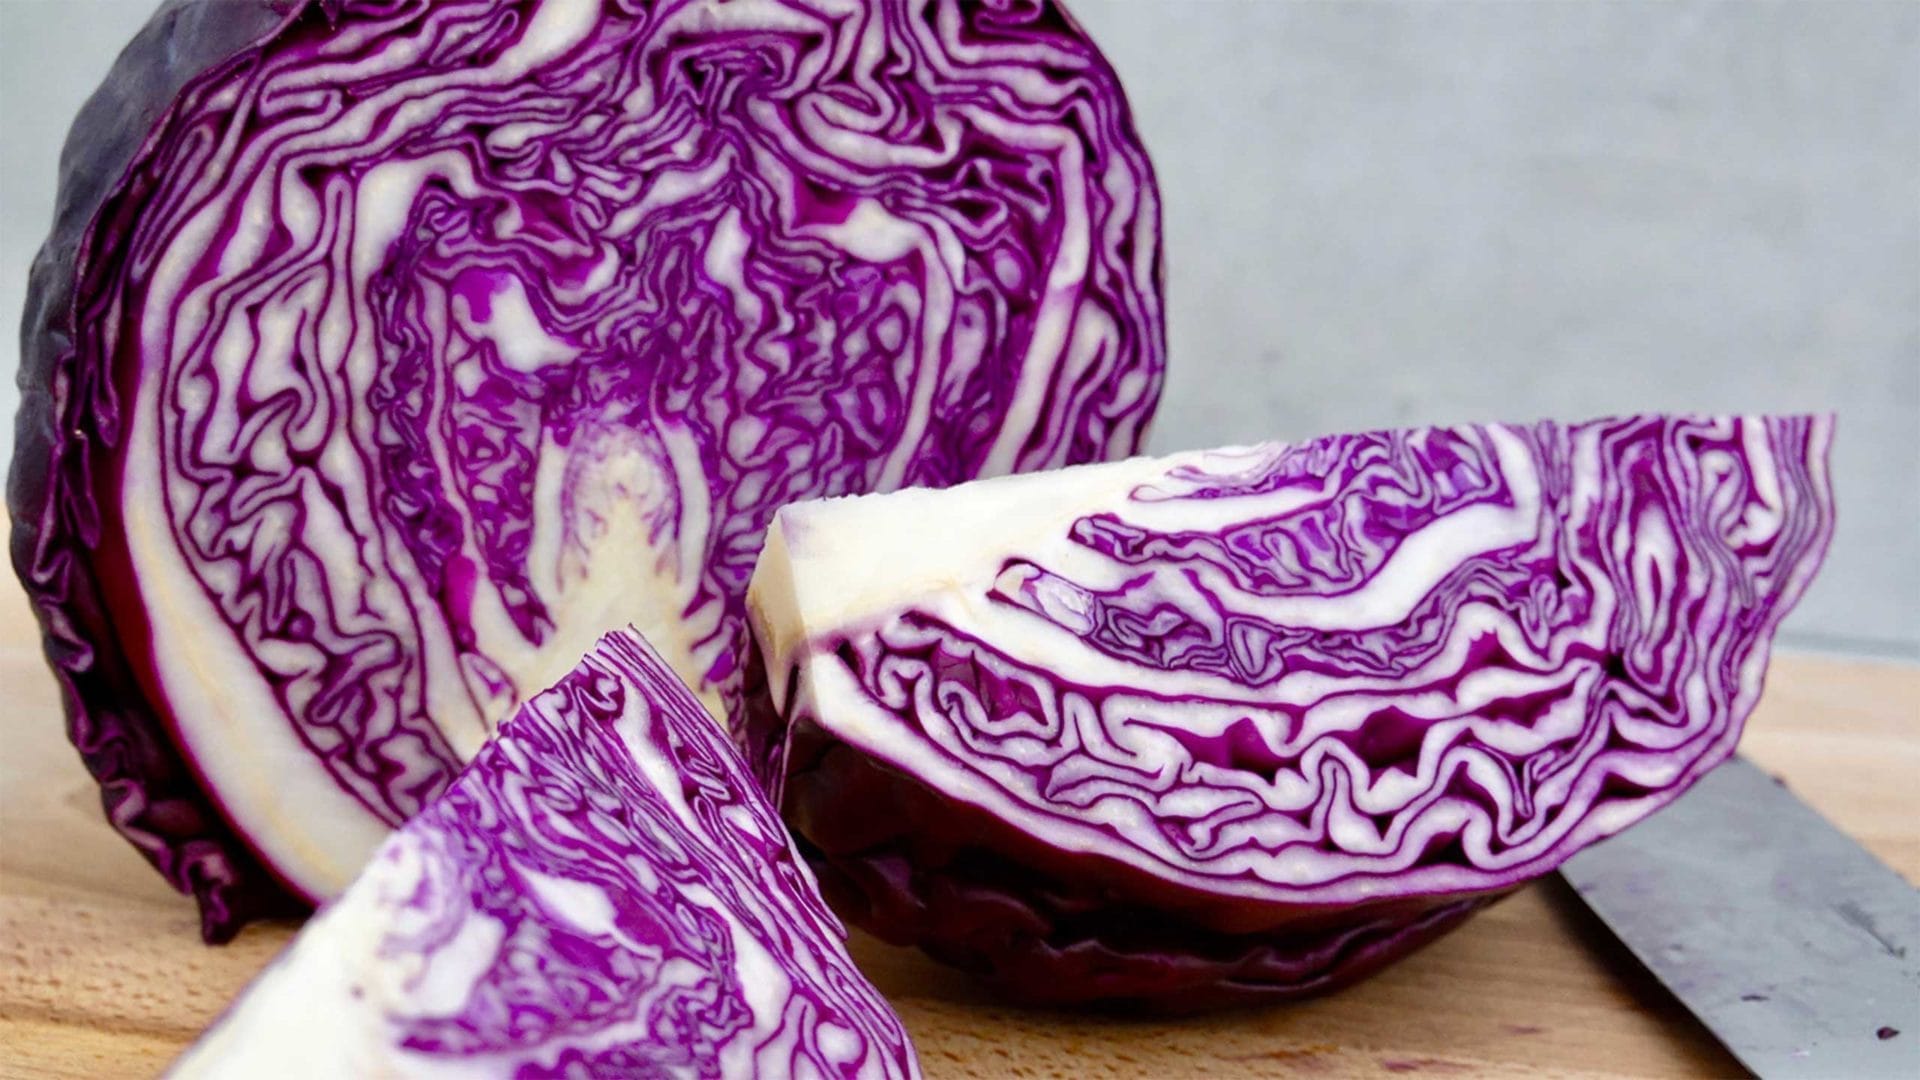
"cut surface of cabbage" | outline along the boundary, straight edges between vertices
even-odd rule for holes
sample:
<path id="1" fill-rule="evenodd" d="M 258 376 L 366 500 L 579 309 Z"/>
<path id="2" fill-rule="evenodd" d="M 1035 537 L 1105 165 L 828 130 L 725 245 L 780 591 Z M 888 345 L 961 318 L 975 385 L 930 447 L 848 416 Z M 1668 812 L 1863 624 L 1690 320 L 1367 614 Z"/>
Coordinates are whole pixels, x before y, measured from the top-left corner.
<path id="1" fill-rule="evenodd" d="M 1044 999 L 1222 997 L 1319 990 L 1429 937 L 1444 923 L 1658 809 L 1730 754 L 1760 693 L 1772 633 L 1817 570 L 1831 531 L 1827 418 L 1635 416 L 1573 424 L 1479 425 L 1359 434 L 1141 459 L 922 491 L 798 503 L 778 513 L 748 597 L 762 664 L 743 746 L 846 912 L 885 938 L 920 944 L 1019 995 Z"/>
<path id="2" fill-rule="evenodd" d="M 335 893 L 388 831 L 429 802 L 523 697 L 550 683 L 610 626 L 637 625 L 718 716 L 730 712 L 744 653 L 743 593 L 770 514 L 793 498 L 925 486 L 1135 453 L 1158 397 L 1163 366 L 1158 207 L 1150 169 L 1111 69 L 1057 6 L 867 0 L 187 0 L 166 5 L 122 58 L 69 137 L 58 221 L 33 277 L 12 496 L 15 554 L 73 708 L 74 739 L 102 787 L 113 823 L 203 908 L 207 934 L 222 937 L 253 913 Z"/>
<path id="3" fill-rule="evenodd" d="M 424 1077 L 572 1076 L 889 1078 L 919 1075 L 900 1021 L 845 953 L 843 929 L 820 901 L 812 877 L 719 726 L 637 632 L 611 633 L 555 685 L 530 699 L 439 798 L 382 844 L 360 876 L 306 925 L 297 938 L 175 1066 L 174 1077 Z"/>

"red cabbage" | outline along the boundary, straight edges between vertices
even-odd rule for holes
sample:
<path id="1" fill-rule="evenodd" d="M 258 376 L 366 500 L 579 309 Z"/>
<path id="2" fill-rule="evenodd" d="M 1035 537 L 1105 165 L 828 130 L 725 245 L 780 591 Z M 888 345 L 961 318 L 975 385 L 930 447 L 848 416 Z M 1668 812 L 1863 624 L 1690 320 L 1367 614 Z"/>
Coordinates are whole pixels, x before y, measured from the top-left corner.
<path id="1" fill-rule="evenodd" d="M 847 957 L 841 927 L 821 902 L 812 878 L 722 730 L 642 637 L 630 631 L 610 635 L 552 688 L 531 698 L 437 800 L 384 842 L 359 877 L 318 915 L 175 1067 L 179 1076 L 680 1076 L 905 1077 L 918 1075 L 913 1053 L 897 1017 Z"/>
<path id="2" fill-rule="evenodd" d="M 1317 992 L 1349 982 L 1431 939 L 1489 901 L 1663 806 L 1730 753 L 1760 693 L 1771 636 L 1822 560 L 1832 527 L 1827 418 L 1650 417 L 1558 424 L 1464 426 L 1343 436 L 1099 465 L 924 491 L 794 504 L 777 515 L 748 597 L 761 654 L 743 746 L 843 916 L 896 943 L 915 944 L 1021 1000 L 1122 1001 L 1176 1009 Z"/>
<path id="3" fill-rule="evenodd" d="M 1093 461 L 1136 451 L 1160 390 L 1163 345 L 1157 195 L 1113 72 L 1054 3 L 840 0 L 174 0 L 140 33 L 75 124 L 63 158 L 57 223 L 31 277 L 12 491 L 14 554 L 66 691 L 72 737 L 101 786 L 109 819 L 178 887 L 199 897 L 207 936 L 342 887 L 388 830 L 428 804 L 528 690 L 546 685 L 607 627 L 636 622 L 717 713 L 736 694 L 745 634 L 741 598 L 769 516 L 782 502 Z"/>

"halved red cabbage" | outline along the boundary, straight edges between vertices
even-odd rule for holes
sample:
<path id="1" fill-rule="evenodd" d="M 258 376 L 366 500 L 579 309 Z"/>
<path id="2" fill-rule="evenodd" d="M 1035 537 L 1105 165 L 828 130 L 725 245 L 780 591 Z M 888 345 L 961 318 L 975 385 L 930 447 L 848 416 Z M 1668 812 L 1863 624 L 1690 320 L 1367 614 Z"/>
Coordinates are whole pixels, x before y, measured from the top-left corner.
<path id="1" fill-rule="evenodd" d="M 1829 419 L 1641 416 L 1572 424 L 1430 428 L 1174 455 L 917 492 L 796 504 L 778 513 L 748 598 L 764 668 L 742 743 L 842 913 L 856 924 L 974 972 L 1014 998 L 1048 1002 L 1123 1000 L 1177 1009 L 1322 991 L 1353 980 L 1436 936 L 1485 903 L 1659 808 L 1730 754 L 1759 695 L 1772 632 L 1814 575 L 1830 536 Z"/>
<path id="2" fill-rule="evenodd" d="M 430 802 L 525 692 L 546 685 L 607 628 L 635 621 L 717 712 L 736 687 L 745 632 L 740 601 L 770 513 L 784 501 L 1090 461 L 1136 451 L 1162 381 L 1158 216 L 1151 174 L 1112 71 L 1053 2 L 790 0 L 173 0 L 140 35 L 76 122 L 63 159 L 58 223 L 32 275 L 13 486 L 14 552 L 68 693 L 71 727 L 116 827 L 201 906 L 210 938 L 267 909 L 338 890 L 387 831 Z"/>
<path id="3" fill-rule="evenodd" d="M 722 730 L 647 642 L 630 630 L 609 635 L 552 688 L 528 700 L 440 797 L 381 845 L 359 878 L 311 920 L 290 947 L 176 1065 L 175 1075 L 248 1077 L 495 1076 L 910 1077 L 919 1071 L 900 1021 L 844 951 L 844 930 L 822 904 L 812 877 Z"/>

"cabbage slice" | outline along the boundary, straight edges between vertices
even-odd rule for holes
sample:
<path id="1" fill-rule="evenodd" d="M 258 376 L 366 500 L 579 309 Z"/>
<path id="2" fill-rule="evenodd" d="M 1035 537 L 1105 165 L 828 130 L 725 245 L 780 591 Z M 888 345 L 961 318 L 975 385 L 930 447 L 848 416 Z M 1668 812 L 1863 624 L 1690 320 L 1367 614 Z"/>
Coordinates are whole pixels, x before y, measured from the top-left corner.
<path id="1" fill-rule="evenodd" d="M 847 956 L 843 929 L 821 902 L 811 875 L 721 729 L 649 644 L 630 629 L 609 635 L 552 688 L 526 702 L 437 801 L 384 842 L 357 881 L 315 916 L 286 951 L 175 1066 L 178 1077 L 509 1076 L 916 1077 L 914 1054 L 897 1017 Z"/>
<path id="2" fill-rule="evenodd" d="M 1771 635 L 1816 572 L 1831 533 L 1827 418 L 1639 416 L 1580 423 L 1443 427 L 1189 453 L 920 491 L 796 504 L 778 513 L 750 589 L 749 609 L 764 664 L 742 745 L 845 915 L 879 934 L 971 969 L 1014 997 L 1047 1001 L 1129 999 L 1176 1007 L 1321 991 L 1362 975 L 1438 934 L 1484 903 L 1656 810 L 1729 755 L 1760 693 Z"/>
<path id="3" fill-rule="evenodd" d="M 769 516 L 784 501 L 1060 466 L 1137 452 L 1163 373 L 1158 206 L 1151 171 L 1112 69 L 1056 5 L 858 0 L 169 0 L 129 47 L 75 124 L 63 158 L 58 219 L 30 281 L 12 487 L 13 554 L 66 689 L 73 740 L 100 784 L 110 821 L 178 887 L 200 899 L 207 937 L 341 889 L 384 835 L 431 800 L 525 695 L 550 684 L 607 628 L 635 623 L 717 714 L 729 709 L 745 652 L 744 591 Z"/>

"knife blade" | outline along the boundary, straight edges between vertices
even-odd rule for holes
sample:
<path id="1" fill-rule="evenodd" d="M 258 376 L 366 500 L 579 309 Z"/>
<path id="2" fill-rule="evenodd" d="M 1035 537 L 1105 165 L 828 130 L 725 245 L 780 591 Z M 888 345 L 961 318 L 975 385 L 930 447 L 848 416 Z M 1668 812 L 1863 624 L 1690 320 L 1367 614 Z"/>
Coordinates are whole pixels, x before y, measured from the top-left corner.
<path id="1" fill-rule="evenodd" d="M 1708 775 L 1678 800 L 1643 822 L 1574 856 L 1560 871 L 1572 887 L 1647 968 L 1749 1069 L 1761 1077 L 1920 1078 L 1920 892 L 1761 770 L 1738 756 Z"/>

